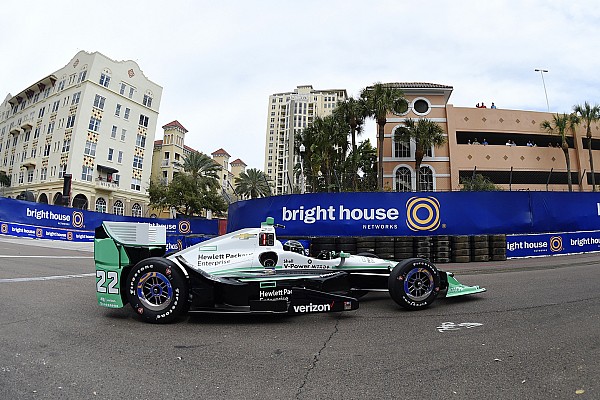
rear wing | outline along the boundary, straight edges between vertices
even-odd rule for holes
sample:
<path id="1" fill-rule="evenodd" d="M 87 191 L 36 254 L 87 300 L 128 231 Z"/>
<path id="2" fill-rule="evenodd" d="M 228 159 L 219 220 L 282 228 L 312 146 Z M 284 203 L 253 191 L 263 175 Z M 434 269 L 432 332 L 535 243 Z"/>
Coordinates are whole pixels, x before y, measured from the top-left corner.
<path id="1" fill-rule="evenodd" d="M 166 246 L 166 227 L 161 225 L 152 225 L 148 223 L 135 223 L 127 222 L 105 221 L 101 224 L 107 235 L 120 245 L 127 246 L 143 247 L 154 246 Z"/>

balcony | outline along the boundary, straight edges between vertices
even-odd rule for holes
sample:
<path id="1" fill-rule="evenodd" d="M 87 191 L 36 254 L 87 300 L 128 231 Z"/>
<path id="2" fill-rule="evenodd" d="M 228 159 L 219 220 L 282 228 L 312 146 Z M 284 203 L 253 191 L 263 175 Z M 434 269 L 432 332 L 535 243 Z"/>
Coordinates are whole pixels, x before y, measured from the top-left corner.
<path id="1" fill-rule="evenodd" d="M 168 159 L 163 159 L 161 162 L 161 167 L 168 167 L 170 162 L 170 160 Z"/>
<path id="2" fill-rule="evenodd" d="M 104 178 L 100 177 L 97 177 L 95 182 L 95 186 L 97 190 L 112 191 L 114 191 L 119 189 L 119 182 L 117 181 L 108 181 Z"/>
<path id="3" fill-rule="evenodd" d="M 11 133 L 9 134 L 15 135 L 15 136 L 19 134 L 20 132 L 21 134 L 21 129 L 18 127 L 13 127 L 9 132 Z"/>
<path id="4" fill-rule="evenodd" d="M 29 168 L 30 167 L 35 168 L 36 164 L 36 159 L 31 157 L 29 158 L 27 158 L 21 163 L 21 167 Z"/>
<path id="5" fill-rule="evenodd" d="M 26 121 L 22 123 L 21 126 L 20 126 L 23 131 L 31 130 L 33 127 L 32 123 L 30 121 Z"/>

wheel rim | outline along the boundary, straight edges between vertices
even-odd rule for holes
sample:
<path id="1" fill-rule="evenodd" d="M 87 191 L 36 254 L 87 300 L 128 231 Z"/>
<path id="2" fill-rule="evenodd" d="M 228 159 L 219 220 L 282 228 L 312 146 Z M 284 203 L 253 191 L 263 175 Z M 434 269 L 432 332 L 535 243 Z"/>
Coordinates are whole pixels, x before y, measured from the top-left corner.
<path id="1" fill-rule="evenodd" d="M 173 289 L 169 280 L 162 274 L 158 272 L 148 272 L 141 277 L 137 286 L 137 295 L 138 297 L 145 307 L 154 311 L 159 311 L 168 307 L 173 298 Z"/>
<path id="2" fill-rule="evenodd" d="M 408 298 L 414 301 L 422 301 L 428 298 L 432 292 L 434 287 L 434 280 L 433 276 L 429 270 L 424 268 L 413 268 L 407 275 L 404 281 L 404 292 Z"/>

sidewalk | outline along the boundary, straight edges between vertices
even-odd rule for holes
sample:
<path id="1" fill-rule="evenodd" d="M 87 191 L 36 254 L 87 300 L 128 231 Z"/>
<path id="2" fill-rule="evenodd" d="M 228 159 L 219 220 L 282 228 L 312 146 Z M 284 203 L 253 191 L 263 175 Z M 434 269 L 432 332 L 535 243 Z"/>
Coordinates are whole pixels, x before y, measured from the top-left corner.
<path id="1" fill-rule="evenodd" d="M 67 250 L 90 252 L 94 251 L 94 242 L 76 242 L 56 240 L 46 239 L 39 239 L 23 237 L 18 237 L 7 235 L 0 235 L 0 242 L 8 242 L 17 243 L 23 245 L 43 247 L 54 248 L 59 248 Z"/>

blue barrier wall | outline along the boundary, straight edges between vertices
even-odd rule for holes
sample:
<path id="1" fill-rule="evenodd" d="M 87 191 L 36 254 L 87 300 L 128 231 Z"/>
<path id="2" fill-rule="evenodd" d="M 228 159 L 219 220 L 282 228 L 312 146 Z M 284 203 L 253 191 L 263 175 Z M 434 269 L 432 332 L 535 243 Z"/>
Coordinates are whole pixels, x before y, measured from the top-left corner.
<path id="1" fill-rule="evenodd" d="M 0 198 L 0 233 L 13 236 L 60 240 L 64 240 L 81 242 L 86 241 L 93 241 L 95 228 L 99 227 L 103 220 L 135 222 L 145 222 L 153 224 L 166 226 L 168 247 L 169 250 L 181 249 L 195 243 L 218 235 L 218 220 L 194 219 L 174 219 L 140 218 L 122 216 L 64 207 L 4 198 Z"/>
<path id="2" fill-rule="evenodd" d="M 593 231 L 600 228 L 600 193 L 538 192 L 522 192 L 518 192 L 368 193 L 325 193 L 279 196 L 237 202 L 229 206 L 228 228 L 230 232 L 241 228 L 257 226 L 269 216 L 274 217 L 276 223 L 285 225 L 285 236 L 404 236 L 502 234 L 523 234 L 553 232 Z"/>

